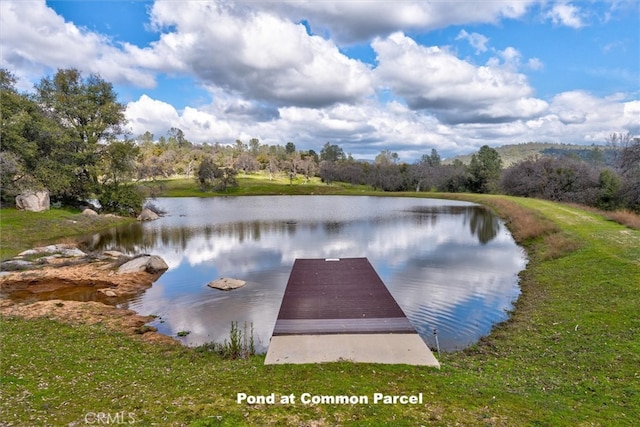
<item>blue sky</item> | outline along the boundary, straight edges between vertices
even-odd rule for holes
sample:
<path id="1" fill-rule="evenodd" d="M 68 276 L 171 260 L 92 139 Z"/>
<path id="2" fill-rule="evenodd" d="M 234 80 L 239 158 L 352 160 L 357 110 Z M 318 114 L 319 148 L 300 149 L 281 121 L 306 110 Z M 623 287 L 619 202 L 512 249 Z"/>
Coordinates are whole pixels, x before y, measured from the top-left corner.
<path id="1" fill-rule="evenodd" d="M 355 157 L 371 159 L 382 150 L 397 152 L 402 160 L 411 162 L 435 148 L 445 157 L 473 152 L 486 143 L 491 146 L 536 141 L 600 145 L 611 132 L 640 133 L 640 6 L 638 0 L 582 1 L 551 0 L 485 1 L 332 1 L 300 2 L 233 0 L 203 1 L 88 1 L 0 0 L 0 65 L 18 76 L 20 90 L 30 91 L 34 83 L 62 68 L 79 68 L 84 74 L 97 73 L 113 84 L 121 102 L 127 106 L 128 127 L 133 136 L 149 131 L 157 138 L 173 127 L 181 128 L 190 141 L 230 143 L 255 137 L 268 144 L 296 143 L 297 148 L 319 150 L 326 141 L 340 145 Z"/>

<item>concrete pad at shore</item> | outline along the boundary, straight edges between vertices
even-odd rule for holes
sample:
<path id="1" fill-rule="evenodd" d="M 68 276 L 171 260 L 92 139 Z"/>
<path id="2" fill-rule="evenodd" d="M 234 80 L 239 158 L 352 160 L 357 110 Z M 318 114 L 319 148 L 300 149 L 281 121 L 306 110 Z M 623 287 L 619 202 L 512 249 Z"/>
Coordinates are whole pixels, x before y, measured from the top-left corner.
<path id="1" fill-rule="evenodd" d="M 417 333 L 408 334 L 337 334 L 315 335 L 281 335 L 272 337 L 264 364 L 301 364 L 346 361 L 365 363 L 400 364 L 439 367 L 439 363 L 431 351 Z"/>

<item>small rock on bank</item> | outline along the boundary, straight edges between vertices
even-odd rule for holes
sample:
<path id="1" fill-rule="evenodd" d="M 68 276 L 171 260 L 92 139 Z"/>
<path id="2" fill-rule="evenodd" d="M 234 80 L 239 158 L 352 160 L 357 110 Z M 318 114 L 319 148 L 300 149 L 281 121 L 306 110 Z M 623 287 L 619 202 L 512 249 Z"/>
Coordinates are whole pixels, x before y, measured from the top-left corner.
<path id="1" fill-rule="evenodd" d="M 153 274 L 164 272 L 169 268 L 165 261 L 161 257 L 154 255 L 146 255 L 144 256 L 138 257 L 131 260 L 120 266 L 117 272 L 119 274 L 123 274 L 141 272 L 145 272 Z"/>
<path id="2" fill-rule="evenodd" d="M 144 208 L 141 212 L 137 218 L 138 221 L 148 221 L 155 220 L 159 219 L 159 216 L 154 212 L 149 209 Z"/>
<path id="3" fill-rule="evenodd" d="M 102 288 L 97 290 L 106 296 L 109 297 L 116 297 L 118 296 L 116 292 L 111 289 L 107 288 Z"/>
<path id="4" fill-rule="evenodd" d="M 42 254 L 59 254 L 65 257 L 83 257 L 88 255 L 76 247 L 70 245 L 58 244 L 41 247 L 38 247 L 24 251 L 18 254 L 19 257 L 30 256 Z"/>
<path id="5" fill-rule="evenodd" d="M 208 287 L 224 290 L 230 290 L 243 287 L 247 282 L 239 279 L 225 278 L 221 278 L 208 283 Z"/>

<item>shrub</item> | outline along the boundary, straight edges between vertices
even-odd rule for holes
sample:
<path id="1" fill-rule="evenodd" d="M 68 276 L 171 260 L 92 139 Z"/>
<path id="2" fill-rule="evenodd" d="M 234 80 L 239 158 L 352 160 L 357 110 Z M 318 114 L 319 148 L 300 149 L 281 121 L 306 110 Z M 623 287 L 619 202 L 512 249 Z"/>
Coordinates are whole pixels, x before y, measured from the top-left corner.
<path id="1" fill-rule="evenodd" d="M 133 216 L 141 211 L 143 202 L 143 195 L 136 187 L 130 184 L 106 184 L 102 186 L 98 199 L 104 211 L 111 212 L 123 215 Z"/>
<path id="2" fill-rule="evenodd" d="M 250 324 L 250 332 L 247 331 L 248 327 L 247 322 L 245 322 L 243 330 L 240 329 L 237 322 L 232 322 L 231 325 L 229 340 L 225 339 L 223 343 L 210 342 L 197 347 L 197 350 L 203 352 L 213 352 L 227 359 L 235 359 L 246 358 L 255 354 L 255 348 L 253 334 L 253 323 Z"/>
<path id="3" fill-rule="evenodd" d="M 621 180 L 616 173 L 609 169 L 604 169 L 599 176 L 599 180 L 600 190 L 598 198 L 597 207 L 606 210 L 615 210 L 620 204 L 619 192 L 621 184 Z"/>

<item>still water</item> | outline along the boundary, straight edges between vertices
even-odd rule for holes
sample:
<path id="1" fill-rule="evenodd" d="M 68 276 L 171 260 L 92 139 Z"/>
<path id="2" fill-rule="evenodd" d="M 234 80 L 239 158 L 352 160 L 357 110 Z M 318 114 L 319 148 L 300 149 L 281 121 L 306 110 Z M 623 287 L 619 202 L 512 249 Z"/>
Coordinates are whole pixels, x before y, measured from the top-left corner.
<path id="1" fill-rule="evenodd" d="M 518 247 L 500 219 L 484 207 L 466 202 L 407 198 L 322 196 L 266 196 L 260 197 L 201 198 L 159 198 L 152 202 L 168 214 L 157 221 L 115 228 L 89 238 L 84 243 L 95 249 L 116 249 L 130 254 L 145 253 L 160 255 L 171 268 L 145 293 L 121 304 L 142 313 L 160 316 L 153 324 L 160 332 L 173 336 L 182 331 L 190 331 L 182 341 L 190 346 L 228 338 L 231 321 L 252 325 L 258 351 L 266 351 L 291 269 L 296 258 L 332 258 L 367 257 L 407 316 L 430 347 L 435 348 L 434 329 L 443 352 L 467 347 L 489 332 L 494 324 L 505 319 L 519 293 L 518 274 L 526 265 L 525 252 Z M 245 287 L 230 292 L 208 288 L 206 283 L 221 277 L 230 277 L 248 281 Z"/>

